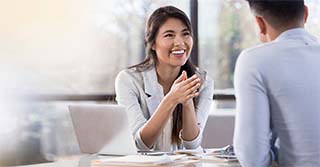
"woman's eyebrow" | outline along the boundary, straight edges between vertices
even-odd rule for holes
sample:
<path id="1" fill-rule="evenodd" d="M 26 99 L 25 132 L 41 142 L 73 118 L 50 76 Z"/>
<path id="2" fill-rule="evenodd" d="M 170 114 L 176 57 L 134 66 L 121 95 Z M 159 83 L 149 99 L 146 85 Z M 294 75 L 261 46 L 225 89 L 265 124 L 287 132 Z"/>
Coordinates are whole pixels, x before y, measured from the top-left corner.
<path id="1" fill-rule="evenodd" d="M 175 31 L 173 30 L 167 30 L 165 31 L 161 34 L 171 33 L 175 33 Z"/>
<path id="2" fill-rule="evenodd" d="M 188 28 L 184 28 L 181 32 L 189 31 L 189 29 Z"/>
<path id="3" fill-rule="evenodd" d="M 175 31 L 173 30 L 167 30 L 165 31 L 161 34 L 171 33 L 175 33 Z M 189 29 L 187 28 L 185 28 L 180 31 L 182 32 L 189 31 Z"/>

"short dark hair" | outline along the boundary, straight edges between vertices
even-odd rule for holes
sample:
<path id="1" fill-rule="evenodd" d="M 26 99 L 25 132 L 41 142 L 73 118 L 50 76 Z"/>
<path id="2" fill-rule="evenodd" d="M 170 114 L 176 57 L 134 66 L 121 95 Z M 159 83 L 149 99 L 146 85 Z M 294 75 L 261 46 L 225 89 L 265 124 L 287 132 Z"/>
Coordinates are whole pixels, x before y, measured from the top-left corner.
<path id="1" fill-rule="evenodd" d="M 288 26 L 294 23 L 298 23 L 302 21 L 303 21 L 304 15 L 304 0 L 247 0 L 251 9 L 255 14 L 260 16 L 267 20 L 269 24 L 275 28 L 280 28 Z"/>

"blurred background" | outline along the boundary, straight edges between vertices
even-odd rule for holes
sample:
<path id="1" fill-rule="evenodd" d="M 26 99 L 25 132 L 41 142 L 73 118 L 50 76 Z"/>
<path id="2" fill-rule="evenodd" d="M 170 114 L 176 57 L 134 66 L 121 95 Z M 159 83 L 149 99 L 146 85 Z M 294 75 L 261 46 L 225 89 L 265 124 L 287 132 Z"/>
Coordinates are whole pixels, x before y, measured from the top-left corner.
<path id="1" fill-rule="evenodd" d="M 236 60 L 240 52 L 244 49 L 259 43 L 256 30 L 251 13 L 245 0 L 109 0 L 10 0 L 0 2 L 0 137 L 0 164 L 18 165 L 53 161 L 58 157 L 75 155 L 80 153 L 71 122 L 67 107 L 69 104 L 80 103 L 114 103 L 114 80 L 119 71 L 144 59 L 145 55 L 143 42 L 145 23 L 148 16 L 157 8 L 164 5 L 174 5 L 187 13 L 197 30 L 197 48 L 192 57 L 193 61 L 201 68 L 207 71 L 209 75 L 213 77 L 215 82 L 215 106 L 211 113 L 234 113 L 233 78 L 233 73 Z M 306 29 L 320 38 L 320 0 L 306 0 L 309 10 L 309 17 Z"/>

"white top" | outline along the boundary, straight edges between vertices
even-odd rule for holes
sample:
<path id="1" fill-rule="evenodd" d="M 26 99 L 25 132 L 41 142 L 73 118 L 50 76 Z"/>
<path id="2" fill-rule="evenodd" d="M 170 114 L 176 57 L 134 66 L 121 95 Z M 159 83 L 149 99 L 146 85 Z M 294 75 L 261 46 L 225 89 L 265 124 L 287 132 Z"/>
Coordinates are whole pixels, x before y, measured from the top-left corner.
<path id="1" fill-rule="evenodd" d="M 235 152 L 242 166 L 251 167 L 263 167 L 269 165 L 273 154 L 281 167 L 311 167 L 320 166 L 320 43 L 316 38 L 310 35 L 302 28 L 298 28 L 285 31 L 274 41 L 251 48 L 242 52 L 237 61 L 235 73 L 235 90 L 237 102 L 236 125 L 235 124 L 234 142 Z M 278 152 L 271 152 L 271 149 L 274 145 L 272 139 L 277 138 L 276 145 Z"/>
<path id="2" fill-rule="evenodd" d="M 161 85 L 158 82 L 157 75 L 154 67 L 139 73 L 134 69 L 125 69 L 118 74 L 115 84 L 116 94 L 116 99 L 119 104 L 125 106 L 126 108 L 130 126 L 138 149 L 141 150 L 150 150 L 142 141 L 140 135 L 140 129 L 146 122 L 154 112 L 164 96 L 163 89 Z M 210 110 L 213 102 L 213 80 L 206 74 L 205 80 L 200 89 L 199 102 L 197 107 L 196 105 L 196 114 L 199 125 L 200 131 L 199 135 L 193 141 L 183 141 L 183 147 L 189 149 L 195 149 L 200 146 L 202 138 L 202 133 Z M 171 117 L 151 150 L 161 151 L 175 151 L 179 146 L 171 144 L 172 121 L 172 117 Z"/>

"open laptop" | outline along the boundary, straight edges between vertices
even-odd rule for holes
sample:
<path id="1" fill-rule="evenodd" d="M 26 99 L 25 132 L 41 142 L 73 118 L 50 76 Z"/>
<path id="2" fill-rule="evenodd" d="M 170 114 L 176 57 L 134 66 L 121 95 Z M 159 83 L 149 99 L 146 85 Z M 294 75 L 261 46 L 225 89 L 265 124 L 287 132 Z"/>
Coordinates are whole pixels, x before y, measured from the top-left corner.
<path id="1" fill-rule="evenodd" d="M 133 137 L 130 132 L 129 125 L 126 113 L 125 108 L 118 105 L 103 104 L 87 104 L 85 105 L 70 105 L 69 110 L 80 149 L 82 153 L 86 153 L 93 154 L 93 153 L 109 155 L 123 155 L 136 154 L 137 152 Z"/>

